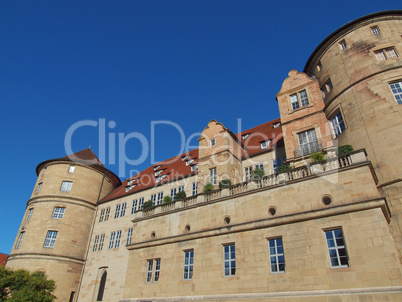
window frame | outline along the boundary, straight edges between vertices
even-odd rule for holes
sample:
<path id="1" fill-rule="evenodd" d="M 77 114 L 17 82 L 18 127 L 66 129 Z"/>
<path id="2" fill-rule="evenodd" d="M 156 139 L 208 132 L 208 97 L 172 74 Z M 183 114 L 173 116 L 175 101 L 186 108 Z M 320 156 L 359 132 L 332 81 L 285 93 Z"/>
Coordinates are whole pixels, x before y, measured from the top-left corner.
<path id="1" fill-rule="evenodd" d="M 316 129 L 314 128 L 313 128 L 303 131 L 297 133 L 297 137 L 298 145 L 301 157 L 302 156 L 306 156 L 315 152 L 318 152 L 320 149 L 319 141 L 317 135 Z M 302 134 L 306 134 L 307 142 L 306 142 L 302 144 L 301 143 L 300 139 Z M 313 140 L 309 141 L 310 138 L 308 134 L 309 132 L 314 133 L 315 139 L 316 140 Z M 301 146 L 308 146 L 308 153 L 305 153 L 301 150 L 304 150 L 304 147 Z M 314 142 L 316 146 L 315 150 L 313 147 L 311 147 Z"/>
<path id="2" fill-rule="evenodd" d="M 56 207 L 58 206 L 54 207 L 53 213 L 51 218 L 54 219 L 62 219 L 64 216 L 65 211 L 65 207 Z"/>
<path id="3" fill-rule="evenodd" d="M 133 227 L 131 227 L 130 229 L 129 227 L 127 234 L 126 245 L 132 244 L 131 243 L 133 231 Z"/>
<path id="4" fill-rule="evenodd" d="M 38 194 L 41 190 L 43 183 L 44 182 L 39 182 L 41 183 L 38 183 L 35 193 L 36 194 Z"/>
<path id="5" fill-rule="evenodd" d="M 347 44 L 345 39 L 341 39 L 343 40 L 339 41 L 339 45 L 341 50 L 343 50 L 347 49 Z"/>
<path id="6" fill-rule="evenodd" d="M 391 46 L 387 47 L 374 50 L 373 51 L 374 55 L 377 60 L 377 61 L 382 62 L 392 59 L 398 58 L 399 56 L 399 55 L 395 47 L 394 46 Z M 392 55 L 389 54 L 392 53 Z"/>
<path id="7" fill-rule="evenodd" d="M 301 89 L 303 90 L 299 90 L 289 95 L 290 107 L 291 111 L 294 111 L 299 110 L 310 105 L 310 97 L 307 89 Z M 302 95 L 303 93 L 303 97 Z"/>
<path id="8" fill-rule="evenodd" d="M 120 244 L 121 237 L 122 231 L 123 230 L 118 230 L 116 233 L 114 248 L 115 249 L 119 248 Z"/>
<path id="9" fill-rule="evenodd" d="M 215 186 L 217 183 L 217 168 L 215 167 L 210 169 L 209 170 L 209 180 L 211 184 Z"/>
<path id="10" fill-rule="evenodd" d="M 74 165 L 70 165 L 69 168 L 68 173 L 72 174 L 73 173 L 74 173 L 76 166 Z"/>
<path id="11" fill-rule="evenodd" d="M 375 35 L 379 35 L 381 33 L 378 26 L 376 25 L 371 27 L 370 28 L 371 32 Z"/>
<path id="12" fill-rule="evenodd" d="M 157 205 L 159 205 L 163 203 L 163 194 L 164 196 L 163 192 L 159 192 L 158 194 L 157 192 L 157 202 L 156 200 Z"/>
<path id="13" fill-rule="evenodd" d="M 394 98 L 397 104 L 402 105 L 402 78 L 401 80 L 395 81 L 388 83 L 388 85 Z M 392 84 L 395 88 L 393 90 L 392 86 Z M 396 86 L 398 85 L 399 87 Z M 393 91 L 396 90 L 395 92 Z"/>
<path id="14" fill-rule="evenodd" d="M 58 233 L 58 231 L 54 231 L 48 230 L 47 233 L 43 247 L 46 248 L 54 248 Z"/>
<path id="15" fill-rule="evenodd" d="M 345 239 L 343 235 L 343 231 L 341 227 L 336 227 L 338 228 L 333 228 L 324 230 L 324 232 L 328 254 L 330 266 L 332 268 L 337 268 L 348 267 L 350 266 L 350 262 L 347 250 L 346 245 Z M 341 258 L 346 258 L 347 264 L 341 264 Z M 339 238 L 343 241 L 343 245 L 338 245 L 337 239 Z M 336 237 L 335 233 L 336 231 L 340 231 L 341 237 Z M 340 256 L 339 250 L 342 250 L 343 248 L 345 255 Z M 335 251 L 336 253 L 336 257 L 331 256 L 331 250 Z M 338 263 L 338 265 L 334 265 L 332 259 L 336 259 Z M 334 243 L 334 246 L 330 246 L 329 241 L 332 239 Z M 331 234 L 332 238 L 328 238 L 327 234 Z"/>
<path id="16" fill-rule="evenodd" d="M 20 247 L 25 234 L 25 231 L 21 231 L 19 234 L 17 242 L 15 246 L 15 249 L 19 249 Z"/>
<path id="17" fill-rule="evenodd" d="M 223 245 L 223 261 L 224 277 L 232 277 L 236 275 L 236 254 L 235 243 L 231 243 Z M 232 257 L 232 253 L 234 253 L 234 257 Z M 234 261 L 234 266 L 232 265 L 233 263 Z M 232 252 L 232 248 L 233 246 L 233 250 Z M 225 256 L 228 255 L 228 257 Z M 234 273 L 233 271 L 234 268 Z"/>
<path id="18" fill-rule="evenodd" d="M 269 259 L 270 263 L 270 271 L 272 274 L 285 273 L 286 261 L 285 263 L 284 249 L 282 237 L 278 237 L 269 239 L 268 240 Z M 284 258 L 282 262 L 280 262 L 280 257 Z M 272 270 L 274 265 L 276 270 Z M 280 245 L 278 245 L 278 241 L 280 241 Z M 283 268 L 281 268 L 281 263 L 283 266 Z"/>
<path id="19" fill-rule="evenodd" d="M 187 250 L 183 251 L 184 253 L 183 273 L 183 280 L 186 281 L 192 280 L 194 263 L 194 251 L 192 248 L 191 250 Z M 187 272 L 186 270 L 187 268 Z"/>
<path id="20" fill-rule="evenodd" d="M 106 234 L 101 234 L 99 239 L 98 250 L 98 251 L 102 251 L 104 243 L 105 235 Z"/>
<path id="21" fill-rule="evenodd" d="M 246 182 L 251 181 L 253 170 L 253 166 L 247 166 L 249 167 L 245 167 L 244 171 L 246 172 L 244 172 L 245 180 Z"/>
<path id="22" fill-rule="evenodd" d="M 112 231 L 110 237 L 108 249 L 110 250 L 113 249 L 115 237 L 116 235 L 116 231 Z"/>
<path id="23" fill-rule="evenodd" d="M 192 189 L 192 196 L 194 196 L 198 194 L 198 182 L 193 182 Z"/>
<path id="24" fill-rule="evenodd" d="M 121 204 L 120 217 L 124 217 L 125 215 L 127 204 L 127 202 L 125 202 Z"/>
<path id="25" fill-rule="evenodd" d="M 116 219 L 120 217 L 120 212 L 121 204 L 117 204 L 115 209 L 115 213 L 114 218 Z"/>
<path id="26" fill-rule="evenodd" d="M 216 145 L 216 138 L 212 138 L 210 141 L 210 147 L 212 147 Z"/>
<path id="27" fill-rule="evenodd" d="M 346 126 L 344 118 L 342 113 L 341 110 L 337 110 L 335 114 L 332 115 L 332 116 L 329 120 L 331 126 L 332 132 L 335 138 L 337 137 L 346 130 Z M 340 119 L 339 117 L 340 114 Z"/>
<path id="28" fill-rule="evenodd" d="M 71 192 L 72 187 L 73 183 L 73 181 L 62 181 L 62 186 L 61 184 L 60 191 L 63 192 Z"/>
<path id="29" fill-rule="evenodd" d="M 27 221 L 31 219 L 34 208 L 32 207 L 30 208 L 29 208 L 27 213 L 26 220 Z"/>

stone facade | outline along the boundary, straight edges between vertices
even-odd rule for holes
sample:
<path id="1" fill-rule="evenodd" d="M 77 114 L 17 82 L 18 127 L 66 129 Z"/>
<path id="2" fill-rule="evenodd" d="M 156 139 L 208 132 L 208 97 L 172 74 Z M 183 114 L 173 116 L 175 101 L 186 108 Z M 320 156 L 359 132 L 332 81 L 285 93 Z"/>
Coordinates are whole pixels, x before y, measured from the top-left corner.
<path id="1" fill-rule="evenodd" d="M 290 71 L 277 96 L 281 118 L 236 134 L 215 120 L 209 122 L 199 139 L 199 148 L 152 166 L 122 183 L 99 163 L 78 160 L 74 173 L 68 173 L 72 161 L 60 160 L 47 161 L 38 166 L 38 179 L 13 249 L 8 260 L 7 267 L 46 271 L 58 284 L 57 295 L 59 300 L 70 301 L 366 301 L 402 301 L 402 242 L 401 225 L 402 207 L 401 126 L 401 107 L 389 85 L 399 83 L 402 91 L 401 53 L 402 11 L 389 11 L 366 16 L 346 24 L 323 41 L 310 57 L 303 72 Z M 59 231 L 54 247 L 44 248 L 44 239 L 48 230 Z M 355 151 L 337 157 L 336 147 L 348 144 L 353 145 Z M 163 204 L 163 197 L 174 196 L 179 191 L 186 191 L 186 198 Z M 309 156 L 315 151 L 322 152 L 326 160 L 315 162 Z M 62 219 L 53 219 L 54 208 L 66 208 Z M 265 177 L 251 178 L 255 167 L 264 168 Z M 70 192 L 59 191 L 62 181 L 73 182 Z M 204 192 L 204 187 L 216 175 L 214 191 Z M 233 185 L 219 189 L 217 184 L 224 179 L 230 179 Z M 144 210 L 143 205 L 149 199 L 154 205 Z M 284 162 L 291 169 L 277 170 Z"/>

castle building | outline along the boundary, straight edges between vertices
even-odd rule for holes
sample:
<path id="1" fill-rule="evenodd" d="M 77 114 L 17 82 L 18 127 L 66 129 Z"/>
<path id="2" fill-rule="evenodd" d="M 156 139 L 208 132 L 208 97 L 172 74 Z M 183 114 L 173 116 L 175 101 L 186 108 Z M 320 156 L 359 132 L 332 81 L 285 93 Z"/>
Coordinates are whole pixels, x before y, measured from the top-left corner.
<path id="1" fill-rule="evenodd" d="M 280 118 L 236 134 L 216 120 L 209 121 L 198 140 L 199 148 L 158 163 L 122 182 L 115 174 L 104 167 L 91 150 L 87 149 L 65 157 L 42 162 L 36 169 L 38 179 L 30 199 L 13 248 L 8 258 L 6 267 L 45 271 L 57 284 L 56 295 L 59 301 L 323 301 L 402 301 L 402 159 L 402 125 L 402 11 L 386 11 L 365 16 L 346 24 L 327 37 L 310 56 L 302 73 L 291 69 L 277 95 Z M 345 145 L 351 145 L 355 150 L 340 154 Z"/>

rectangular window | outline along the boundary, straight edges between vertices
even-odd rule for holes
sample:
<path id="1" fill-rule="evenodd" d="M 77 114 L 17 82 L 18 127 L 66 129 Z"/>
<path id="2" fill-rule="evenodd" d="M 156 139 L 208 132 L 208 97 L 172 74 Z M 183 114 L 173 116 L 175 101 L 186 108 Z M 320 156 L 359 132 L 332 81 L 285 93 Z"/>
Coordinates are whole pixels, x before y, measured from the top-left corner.
<path id="1" fill-rule="evenodd" d="M 163 192 L 159 192 L 157 198 L 157 203 L 158 205 L 162 204 L 163 200 Z"/>
<path id="2" fill-rule="evenodd" d="M 98 248 L 99 238 L 101 236 L 97 235 L 96 235 L 94 240 L 94 244 L 93 247 L 92 252 L 96 252 Z"/>
<path id="3" fill-rule="evenodd" d="M 115 214 L 114 218 L 117 219 L 120 215 L 120 209 L 121 205 L 119 204 L 117 205 L 116 206 Z"/>
<path id="4" fill-rule="evenodd" d="M 126 244 L 127 245 L 131 244 L 132 235 L 133 231 L 133 228 L 129 228 L 128 231 L 127 237 Z"/>
<path id="5" fill-rule="evenodd" d="M 391 90 L 395 99 L 398 104 L 402 104 L 402 81 L 398 81 L 400 82 L 397 82 L 389 84 Z"/>
<path id="6" fill-rule="evenodd" d="M 192 195 L 194 196 L 198 194 L 198 183 L 196 182 L 194 182 L 192 186 Z"/>
<path id="7" fill-rule="evenodd" d="M 170 195 L 173 202 L 175 200 L 175 196 L 177 192 L 177 188 L 173 188 L 175 189 L 171 189 L 171 194 Z"/>
<path id="8" fill-rule="evenodd" d="M 74 173 L 75 169 L 75 166 L 70 166 L 69 169 L 68 173 Z"/>
<path id="9" fill-rule="evenodd" d="M 124 217 L 126 209 L 127 203 L 126 202 L 122 204 L 121 208 L 120 217 Z"/>
<path id="10" fill-rule="evenodd" d="M 391 47 L 389 48 L 382 49 L 375 51 L 374 52 L 374 53 L 378 61 L 384 61 L 390 59 L 399 57 L 398 56 L 398 55 L 395 49 L 396 48 Z"/>
<path id="11" fill-rule="evenodd" d="M 104 220 L 105 210 L 106 209 L 101 209 L 99 218 L 99 222 L 102 222 Z"/>
<path id="12" fill-rule="evenodd" d="M 347 48 L 347 44 L 345 40 L 343 40 L 339 42 L 340 48 L 343 50 Z"/>
<path id="13" fill-rule="evenodd" d="M 48 231 L 47 234 L 44 245 L 44 247 L 52 248 L 54 247 L 58 232 L 56 231 Z"/>
<path id="14" fill-rule="evenodd" d="M 235 244 L 230 244 L 232 245 L 225 245 L 224 248 L 224 276 L 234 276 L 236 271 L 235 251 Z"/>
<path id="15" fill-rule="evenodd" d="M 33 208 L 30 208 L 28 211 L 28 213 L 26 219 L 27 220 L 29 220 L 31 217 L 33 212 Z"/>
<path id="16" fill-rule="evenodd" d="M 105 234 L 101 234 L 100 236 L 98 248 L 98 251 L 100 251 L 104 248 L 103 247 L 105 236 Z"/>
<path id="17" fill-rule="evenodd" d="M 301 154 L 303 156 L 319 151 L 319 146 L 318 141 L 316 135 L 315 129 L 312 129 L 307 131 L 299 133 L 298 134 L 299 145 Z"/>
<path id="18" fill-rule="evenodd" d="M 156 200 L 156 194 L 152 194 L 151 197 L 152 204 L 154 207 Z"/>
<path id="19" fill-rule="evenodd" d="M 160 271 L 161 259 L 151 259 L 153 260 L 148 260 L 147 267 L 147 277 L 146 282 L 149 283 L 150 283 L 152 279 L 154 283 L 158 282 L 160 274 Z M 152 275 L 154 275 L 153 279 L 152 276 Z M 154 265 L 155 263 L 155 267 L 153 267 Z M 153 272 L 154 269 L 154 274 Z"/>
<path id="20" fill-rule="evenodd" d="M 40 192 L 41 188 L 43 183 L 42 182 L 38 184 L 37 188 L 35 194 L 36 192 L 36 194 Z"/>
<path id="21" fill-rule="evenodd" d="M 183 279 L 186 280 L 191 280 L 193 275 L 193 265 L 194 251 L 192 250 L 188 251 L 185 251 L 184 254 L 184 266 Z"/>
<path id="22" fill-rule="evenodd" d="M 110 212 L 110 207 L 106 208 L 106 209 L 104 221 L 108 221 Z"/>
<path id="23" fill-rule="evenodd" d="M 143 197 L 139 199 L 138 209 L 141 210 L 143 207 L 144 201 L 144 197 Z"/>
<path id="24" fill-rule="evenodd" d="M 109 244 L 108 249 L 112 249 L 114 245 L 114 241 L 116 233 L 117 232 L 111 232 L 111 234 Z"/>
<path id="25" fill-rule="evenodd" d="M 217 181 L 217 172 L 216 168 L 213 168 L 208 171 L 210 171 L 210 175 L 209 178 L 210 182 L 212 185 L 216 185 Z"/>
<path id="26" fill-rule="evenodd" d="M 120 244 L 120 242 L 122 231 L 120 230 L 118 231 L 117 232 L 115 241 L 115 245 L 114 248 L 119 248 Z"/>
<path id="27" fill-rule="evenodd" d="M 317 72 L 320 72 L 322 69 L 322 65 L 321 61 L 318 61 L 317 64 Z"/>
<path id="28" fill-rule="evenodd" d="M 349 266 L 348 262 L 348 258 L 344 241 L 343 235 L 341 229 L 335 229 L 333 230 L 325 231 L 326 238 L 329 255 L 330 259 L 331 267 L 347 267 Z"/>
<path id="29" fill-rule="evenodd" d="M 333 90 L 333 86 L 331 80 L 332 79 L 328 79 L 321 88 L 322 93 L 323 91 L 324 97 L 332 90 Z"/>
<path id="30" fill-rule="evenodd" d="M 215 146 L 216 143 L 216 139 L 214 138 L 210 140 L 210 145 L 211 147 Z"/>
<path id="31" fill-rule="evenodd" d="M 245 181 L 249 181 L 251 180 L 252 172 L 252 167 L 250 166 L 251 167 L 246 167 L 245 170 Z"/>
<path id="32" fill-rule="evenodd" d="M 133 199 L 132 209 L 131 214 L 133 214 L 137 211 L 138 201 L 136 198 L 134 201 Z"/>
<path id="33" fill-rule="evenodd" d="M 276 273 L 285 272 L 285 264 L 283 248 L 282 239 L 280 238 L 276 238 L 278 239 L 273 239 L 269 240 L 269 245 L 270 263 L 271 273 Z"/>
<path id="34" fill-rule="evenodd" d="M 333 130 L 336 137 L 340 134 L 345 131 L 345 126 L 343 118 L 341 113 L 340 111 L 334 115 L 334 117 L 330 119 L 332 127 Z"/>
<path id="35" fill-rule="evenodd" d="M 276 158 L 278 159 L 273 159 L 273 165 L 274 173 L 277 173 L 278 171 L 278 167 L 282 166 L 283 162 L 287 159 L 285 158 Z"/>
<path id="36" fill-rule="evenodd" d="M 64 215 L 65 208 L 61 207 L 55 207 L 54 210 L 52 217 L 52 218 L 57 219 L 62 219 Z"/>
<path id="37" fill-rule="evenodd" d="M 72 185 L 73 183 L 70 181 L 63 181 L 62 184 L 60 191 L 69 192 L 71 191 Z"/>
<path id="38" fill-rule="evenodd" d="M 23 231 L 24 232 L 20 232 L 17 243 L 15 247 L 16 249 L 20 248 L 25 232 Z"/>
<path id="39" fill-rule="evenodd" d="M 263 164 L 256 164 L 255 167 L 257 169 L 264 171 L 264 167 Z"/>
<path id="40" fill-rule="evenodd" d="M 309 102 L 306 90 L 303 90 L 299 92 L 291 95 L 290 96 L 292 110 L 295 110 L 301 107 L 307 106 L 309 103 Z"/>
<path id="41" fill-rule="evenodd" d="M 147 267 L 147 275 L 146 282 L 149 283 L 151 282 L 152 278 L 153 264 L 153 260 L 148 260 Z"/>
<path id="42" fill-rule="evenodd" d="M 371 27 L 371 30 L 374 35 L 376 35 L 380 34 L 380 32 L 378 26 L 375 26 Z"/>

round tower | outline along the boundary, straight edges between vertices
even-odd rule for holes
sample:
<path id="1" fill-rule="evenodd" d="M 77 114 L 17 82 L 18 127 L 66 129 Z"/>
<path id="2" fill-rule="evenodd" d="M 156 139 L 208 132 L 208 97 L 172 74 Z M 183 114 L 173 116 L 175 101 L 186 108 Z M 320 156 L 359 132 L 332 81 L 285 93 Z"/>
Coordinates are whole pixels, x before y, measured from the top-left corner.
<path id="1" fill-rule="evenodd" d="M 62 158 L 44 161 L 37 166 L 36 171 L 38 178 L 31 197 L 27 202 L 26 211 L 14 245 L 7 262 L 7 268 L 18 269 L 22 268 L 32 271 L 43 271 L 56 282 L 56 289 L 55 294 L 59 301 L 75 301 L 74 297 L 78 287 L 86 256 L 88 242 L 93 225 L 93 221 L 96 210 L 97 202 L 122 183 L 120 179 L 113 173 L 104 167 L 90 148 Z"/>

